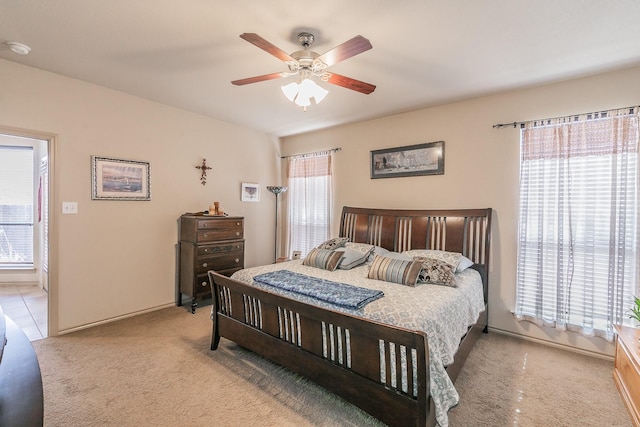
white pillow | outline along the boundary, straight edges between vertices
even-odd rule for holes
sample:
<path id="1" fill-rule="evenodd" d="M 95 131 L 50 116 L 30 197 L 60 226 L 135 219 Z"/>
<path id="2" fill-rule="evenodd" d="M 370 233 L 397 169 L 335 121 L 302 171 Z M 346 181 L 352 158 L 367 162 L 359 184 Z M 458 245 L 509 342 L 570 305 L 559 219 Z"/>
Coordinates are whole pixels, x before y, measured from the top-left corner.
<path id="1" fill-rule="evenodd" d="M 472 266 L 473 266 L 474 262 L 470 260 L 470 259 L 463 255 L 462 256 L 460 262 L 457 267 L 455 271 L 457 273 L 461 272 Z"/>

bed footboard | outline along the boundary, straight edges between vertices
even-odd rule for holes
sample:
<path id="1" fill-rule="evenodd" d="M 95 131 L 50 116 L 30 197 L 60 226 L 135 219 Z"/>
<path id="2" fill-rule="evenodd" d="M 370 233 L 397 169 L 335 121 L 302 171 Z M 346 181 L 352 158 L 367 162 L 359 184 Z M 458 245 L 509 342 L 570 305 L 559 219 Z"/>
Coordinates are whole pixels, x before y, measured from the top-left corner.
<path id="1" fill-rule="evenodd" d="M 435 425 L 435 411 L 429 398 L 429 357 L 426 334 L 361 319 L 339 312 L 324 309 L 289 299 L 248 286 L 240 282 L 210 271 L 209 275 L 214 303 L 211 349 L 216 350 L 220 337 L 224 337 L 308 379 L 357 406 L 389 425 Z"/>

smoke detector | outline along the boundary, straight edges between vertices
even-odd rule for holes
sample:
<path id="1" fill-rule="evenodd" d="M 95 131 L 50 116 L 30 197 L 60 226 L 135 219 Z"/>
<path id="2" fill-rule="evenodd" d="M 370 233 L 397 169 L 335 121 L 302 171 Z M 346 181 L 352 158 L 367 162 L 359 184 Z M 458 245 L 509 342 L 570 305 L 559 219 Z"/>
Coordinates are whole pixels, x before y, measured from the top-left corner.
<path id="1" fill-rule="evenodd" d="M 11 51 L 17 54 L 22 55 L 27 55 L 31 51 L 30 47 L 24 44 L 17 42 L 8 41 L 6 43 L 9 47 Z"/>

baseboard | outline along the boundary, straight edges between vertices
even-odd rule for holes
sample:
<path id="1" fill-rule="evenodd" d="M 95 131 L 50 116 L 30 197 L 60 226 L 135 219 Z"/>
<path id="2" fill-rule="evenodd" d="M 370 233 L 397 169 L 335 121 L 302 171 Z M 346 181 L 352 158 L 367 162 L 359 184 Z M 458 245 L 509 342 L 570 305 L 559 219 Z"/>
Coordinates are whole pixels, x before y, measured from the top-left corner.
<path id="1" fill-rule="evenodd" d="M 3 282 L 5 281 L 0 281 L 0 287 L 7 286 L 5 287 L 12 286 L 18 286 L 16 287 L 25 286 L 38 286 L 42 289 L 42 286 L 40 282 L 36 281 L 11 281 Z"/>
<path id="2" fill-rule="evenodd" d="M 489 332 L 502 334 L 527 341 L 533 342 L 544 345 L 576 353 L 598 358 L 610 361 L 614 361 L 614 357 L 606 354 L 595 352 L 590 351 L 570 346 L 547 340 L 532 337 L 523 335 L 500 329 L 489 327 Z"/>
<path id="3" fill-rule="evenodd" d="M 175 303 L 168 303 L 162 305 L 146 309 L 115 317 L 71 328 L 58 331 L 58 335 L 62 335 L 75 332 L 97 326 L 121 320 L 139 315 L 144 314 L 163 309 L 175 306 Z"/>

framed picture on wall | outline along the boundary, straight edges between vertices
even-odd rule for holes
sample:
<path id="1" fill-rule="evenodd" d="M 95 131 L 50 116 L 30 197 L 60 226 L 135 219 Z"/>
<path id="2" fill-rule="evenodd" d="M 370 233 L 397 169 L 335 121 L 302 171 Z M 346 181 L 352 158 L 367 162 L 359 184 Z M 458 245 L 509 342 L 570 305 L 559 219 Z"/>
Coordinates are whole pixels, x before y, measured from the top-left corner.
<path id="1" fill-rule="evenodd" d="M 97 156 L 91 156 L 92 184 L 92 200 L 140 200 L 147 201 L 151 199 L 150 184 L 150 164 L 146 162 L 103 157 Z"/>
<path id="2" fill-rule="evenodd" d="M 259 185 L 254 183 L 242 183 L 241 192 L 241 200 L 244 202 L 260 202 L 260 196 Z"/>
<path id="3" fill-rule="evenodd" d="M 444 174 L 444 141 L 433 142 L 371 151 L 371 179 L 382 178 L 415 176 L 428 175 L 440 175 Z"/>

